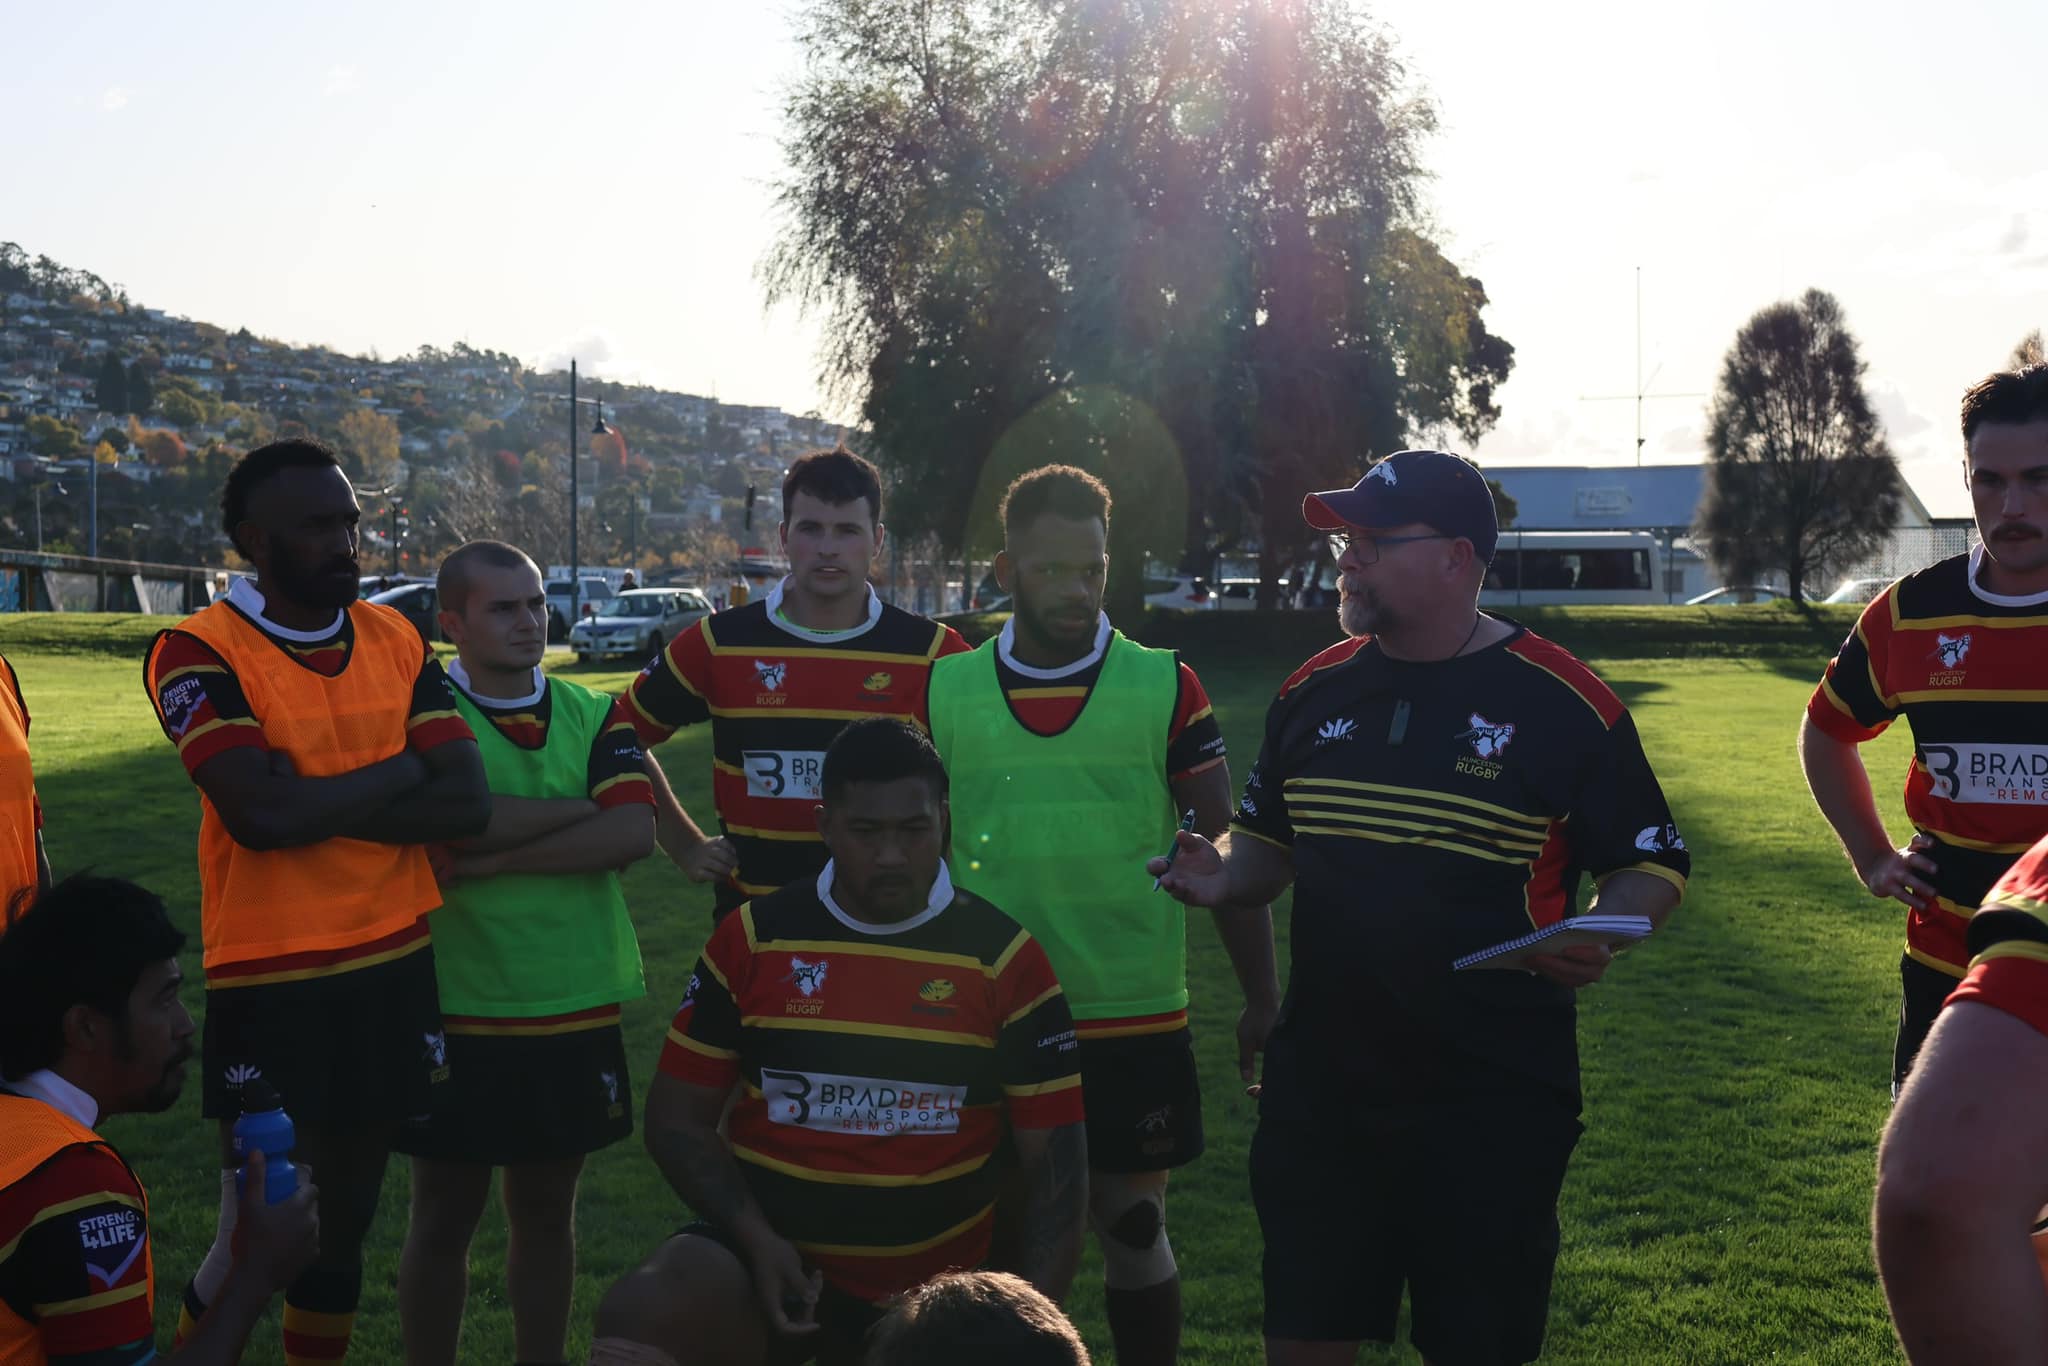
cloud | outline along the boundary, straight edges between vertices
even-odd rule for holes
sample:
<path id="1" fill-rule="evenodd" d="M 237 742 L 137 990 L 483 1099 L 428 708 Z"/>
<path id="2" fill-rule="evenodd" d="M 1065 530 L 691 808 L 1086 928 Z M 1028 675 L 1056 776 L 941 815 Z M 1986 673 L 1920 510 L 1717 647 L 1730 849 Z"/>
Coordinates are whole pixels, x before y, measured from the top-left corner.
<path id="1" fill-rule="evenodd" d="M 103 111 L 110 113 L 118 112 L 126 107 L 130 99 L 129 93 L 124 87 L 114 86 L 106 89 L 101 98 L 101 107 Z"/>
<path id="2" fill-rule="evenodd" d="M 566 371 L 572 359 L 577 363 L 579 373 L 584 379 L 639 383 L 644 370 L 618 355 L 607 333 L 597 330 L 568 339 L 545 352 L 539 366 L 542 371 Z"/>
<path id="3" fill-rule="evenodd" d="M 2010 226 L 1999 241 L 1998 250 L 2002 254 L 2015 255 L 2025 249 L 2029 239 L 2029 226 L 2025 214 L 2015 214 Z"/>
<path id="4" fill-rule="evenodd" d="M 353 93 L 361 87 L 354 67 L 345 65 L 334 65 L 327 73 L 323 89 L 323 95 L 330 97 Z"/>

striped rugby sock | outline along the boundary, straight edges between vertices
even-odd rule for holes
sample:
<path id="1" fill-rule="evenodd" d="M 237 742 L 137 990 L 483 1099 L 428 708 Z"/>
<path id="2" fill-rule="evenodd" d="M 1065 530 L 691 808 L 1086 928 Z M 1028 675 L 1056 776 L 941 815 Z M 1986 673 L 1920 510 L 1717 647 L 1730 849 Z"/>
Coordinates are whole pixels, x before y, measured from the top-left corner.
<path id="1" fill-rule="evenodd" d="M 337 1313 L 308 1310 L 295 1305 L 287 1298 L 282 1319 L 282 1337 L 286 1366 L 325 1366 L 346 1359 L 355 1315 L 353 1311 Z"/>

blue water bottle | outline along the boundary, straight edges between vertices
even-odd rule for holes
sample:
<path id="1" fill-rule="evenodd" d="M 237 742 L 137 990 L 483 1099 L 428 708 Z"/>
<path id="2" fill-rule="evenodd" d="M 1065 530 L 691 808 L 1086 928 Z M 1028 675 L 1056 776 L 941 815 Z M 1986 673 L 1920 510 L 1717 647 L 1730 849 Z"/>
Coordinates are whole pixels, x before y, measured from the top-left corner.
<path id="1" fill-rule="evenodd" d="M 248 1154 L 259 1149 L 266 1157 L 265 1204 L 276 1204 L 289 1198 L 298 1188 L 298 1172 L 288 1157 L 295 1143 L 294 1124 L 282 1108 L 281 1099 L 271 1083 L 257 1076 L 241 1087 L 242 1114 L 235 1121 L 232 1132 L 233 1151 L 238 1160 L 237 1183 L 238 1196 L 242 1192 Z"/>

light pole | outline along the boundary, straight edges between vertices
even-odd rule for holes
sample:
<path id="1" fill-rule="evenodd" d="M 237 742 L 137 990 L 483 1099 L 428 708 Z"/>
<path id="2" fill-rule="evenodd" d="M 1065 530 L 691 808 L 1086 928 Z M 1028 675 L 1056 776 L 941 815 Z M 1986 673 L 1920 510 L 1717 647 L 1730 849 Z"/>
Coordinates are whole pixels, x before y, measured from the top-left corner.
<path id="1" fill-rule="evenodd" d="M 582 399 L 577 396 L 578 378 L 577 361 L 571 360 L 569 393 L 541 396 L 550 401 L 566 401 L 568 408 L 569 494 L 569 579 L 570 611 L 568 625 L 572 627 L 580 620 L 580 572 L 578 530 L 580 489 L 577 453 L 578 431 L 578 406 L 585 403 L 597 409 L 591 435 L 603 435 L 610 431 L 602 416 L 602 402 L 598 399 Z"/>

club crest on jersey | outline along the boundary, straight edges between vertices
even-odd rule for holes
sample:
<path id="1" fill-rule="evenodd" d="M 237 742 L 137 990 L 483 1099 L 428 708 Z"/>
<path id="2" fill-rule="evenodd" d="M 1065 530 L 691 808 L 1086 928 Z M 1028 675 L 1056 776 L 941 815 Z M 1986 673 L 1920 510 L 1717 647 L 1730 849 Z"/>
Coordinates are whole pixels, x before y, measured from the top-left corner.
<path id="1" fill-rule="evenodd" d="M 1635 847 L 1642 852 L 1653 853 L 1672 851 L 1684 851 L 1687 847 L 1673 824 L 1667 823 L 1660 826 L 1654 825 L 1645 827 L 1636 834 L 1634 841 Z"/>
<path id="2" fill-rule="evenodd" d="M 863 690 L 869 693 L 886 693 L 894 682 L 892 674 L 882 671 L 877 671 L 867 676 L 862 683 Z"/>
<path id="3" fill-rule="evenodd" d="M 1468 716 L 1468 728 L 1453 738 L 1469 743 L 1471 754 L 1459 754 L 1455 767 L 1457 773 L 1490 781 L 1497 779 L 1505 767 L 1500 757 L 1516 733 L 1516 724 L 1491 722 L 1476 712 Z"/>
<path id="4" fill-rule="evenodd" d="M 793 1014 L 814 1015 L 822 1013 L 822 1002 L 810 999 L 820 995 L 827 975 L 828 960 L 821 958 L 813 962 L 793 955 L 790 959 L 790 971 L 781 981 L 795 984 L 803 999 L 791 998 L 786 1004 L 786 1013 Z"/>
<path id="5" fill-rule="evenodd" d="M 780 691 L 786 679 L 788 666 L 786 662 L 769 663 L 756 660 L 753 666 L 761 687 L 770 692 Z"/>
<path id="6" fill-rule="evenodd" d="M 1366 473 L 1365 478 L 1382 480 L 1390 486 L 1398 485 L 1398 477 L 1390 462 L 1386 461 L 1381 461 L 1370 468 Z"/>
<path id="7" fill-rule="evenodd" d="M 1962 682 L 1962 668 L 1972 645 L 1972 634 L 1966 630 L 1954 636 L 1937 632 L 1934 651 L 1930 654 L 1939 666 L 1929 679 L 1932 686 L 1956 686 Z"/>
<path id="8" fill-rule="evenodd" d="M 1476 712 L 1469 715 L 1469 728 L 1454 738 L 1469 741 L 1475 755 L 1483 759 L 1497 759 L 1514 737 L 1517 727 L 1512 723 L 1493 723 Z"/>
<path id="9" fill-rule="evenodd" d="M 448 1077 L 446 1034 L 440 1031 L 423 1033 L 424 1059 L 430 1067 L 430 1081 L 437 1083 L 446 1081 Z"/>

